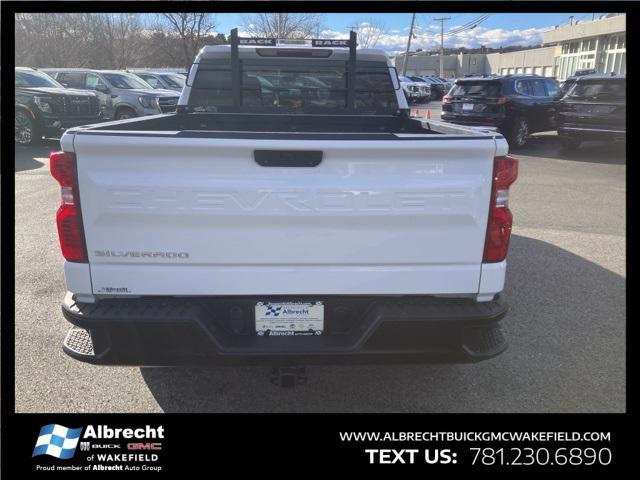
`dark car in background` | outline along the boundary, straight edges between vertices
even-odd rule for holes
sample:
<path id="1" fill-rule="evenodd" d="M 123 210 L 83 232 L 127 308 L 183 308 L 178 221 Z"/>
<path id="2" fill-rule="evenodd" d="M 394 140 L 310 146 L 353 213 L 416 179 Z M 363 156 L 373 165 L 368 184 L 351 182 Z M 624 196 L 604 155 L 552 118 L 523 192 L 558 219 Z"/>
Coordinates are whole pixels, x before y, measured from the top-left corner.
<path id="1" fill-rule="evenodd" d="M 441 120 L 464 125 L 494 127 L 505 136 L 511 147 L 523 147 L 531 133 L 556 129 L 556 109 L 561 93 L 557 82 L 551 78 L 534 75 L 508 75 L 498 76 L 467 77 L 456 80 L 448 94 L 443 97 Z"/>
<path id="2" fill-rule="evenodd" d="M 575 83 L 558 104 L 557 129 L 562 146 L 566 149 L 574 149 L 579 147 L 582 141 L 587 140 L 624 141 L 626 137 L 626 77 L 622 75 L 611 75 L 593 74 L 575 78 Z"/>
<path id="3" fill-rule="evenodd" d="M 15 67 L 15 142 L 22 145 L 32 145 L 40 142 L 44 136 L 55 136 L 70 127 L 94 123 L 101 121 L 98 98 L 94 93 L 66 88 L 46 74 L 33 68 L 21 67 Z"/>
<path id="4" fill-rule="evenodd" d="M 416 82 L 429 84 L 431 93 L 430 98 L 434 100 L 439 100 L 446 94 L 449 89 L 447 83 L 438 78 L 433 77 L 409 76 L 410 79 Z"/>

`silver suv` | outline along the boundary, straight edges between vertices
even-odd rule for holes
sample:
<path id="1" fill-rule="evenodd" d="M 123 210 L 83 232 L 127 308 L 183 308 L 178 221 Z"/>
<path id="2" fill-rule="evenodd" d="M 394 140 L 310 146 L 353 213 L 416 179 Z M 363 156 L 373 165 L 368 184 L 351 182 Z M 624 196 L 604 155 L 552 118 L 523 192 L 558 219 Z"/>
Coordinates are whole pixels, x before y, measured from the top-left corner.
<path id="1" fill-rule="evenodd" d="M 98 70 L 71 68 L 43 68 L 42 70 L 66 87 L 71 88 L 95 91 L 100 101 L 101 110 L 104 118 L 109 119 L 122 119 L 167 113 L 175 111 L 179 96 L 175 91 L 153 88 L 147 83 L 133 74 L 116 70 Z"/>

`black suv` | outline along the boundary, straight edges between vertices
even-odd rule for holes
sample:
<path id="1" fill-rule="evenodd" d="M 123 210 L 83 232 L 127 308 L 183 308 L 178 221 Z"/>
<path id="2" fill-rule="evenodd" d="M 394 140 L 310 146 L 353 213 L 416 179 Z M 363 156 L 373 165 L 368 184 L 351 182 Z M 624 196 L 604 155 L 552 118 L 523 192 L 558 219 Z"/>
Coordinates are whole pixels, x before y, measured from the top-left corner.
<path id="1" fill-rule="evenodd" d="M 67 89 L 46 74 L 32 68 L 18 67 L 15 70 L 15 142 L 22 145 L 32 145 L 41 141 L 44 136 L 55 135 L 69 127 L 93 123 L 100 121 L 99 106 L 98 99 L 95 93 L 78 90 Z"/>
<path id="2" fill-rule="evenodd" d="M 558 133 L 562 146 L 567 149 L 574 149 L 579 147 L 580 143 L 584 140 L 624 141 L 626 137 L 626 77 L 622 75 L 601 75 L 596 74 L 578 77 L 571 88 L 558 104 Z"/>
<path id="3" fill-rule="evenodd" d="M 575 83 L 579 77 L 583 76 L 597 73 L 596 69 L 585 69 L 581 70 L 577 70 L 572 76 L 568 77 L 565 81 L 560 84 L 560 88 L 563 96 L 567 93 Z"/>
<path id="4" fill-rule="evenodd" d="M 535 75 L 507 75 L 496 76 L 468 77 L 456 80 L 451 90 L 443 99 L 441 120 L 466 125 L 496 127 L 507 139 L 511 147 L 521 147 L 525 145 L 529 134 L 537 132 L 556 129 L 555 119 L 557 103 L 561 95 L 558 84 L 554 79 Z"/>

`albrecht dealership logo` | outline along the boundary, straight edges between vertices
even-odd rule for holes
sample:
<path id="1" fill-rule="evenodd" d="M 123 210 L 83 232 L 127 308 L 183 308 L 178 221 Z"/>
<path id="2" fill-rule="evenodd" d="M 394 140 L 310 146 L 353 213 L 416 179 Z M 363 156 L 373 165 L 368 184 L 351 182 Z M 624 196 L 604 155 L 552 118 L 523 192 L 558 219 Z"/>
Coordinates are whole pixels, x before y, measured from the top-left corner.
<path id="1" fill-rule="evenodd" d="M 82 431 L 82 427 L 74 429 L 72 429 L 56 424 L 51 424 L 41 427 L 32 456 L 33 457 L 40 455 L 49 455 L 61 459 L 68 459 L 73 457 Z"/>
<path id="2" fill-rule="evenodd" d="M 88 451 L 94 449 L 101 449 L 112 448 L 119 449 L 120 445 L 116 443 L 104 444 L 89 441 L 94 440 L 127 440 L 126 446 L 128 450 L 161 450 L 161 443 L 140 443 L 141 439 L 150 440 L 164 439 L 164 426 L 153 427 L 149 425 L 139 428 L 113 428 L 106 425 L 87 425 L 82 435 L 83 427 L 73 429 L 56 424 L 44 425 L 40 430 L 32 456 L 49 455 L 61 459 L 69 459 L 73 457 L 80 441 L 80 451 Z"/>

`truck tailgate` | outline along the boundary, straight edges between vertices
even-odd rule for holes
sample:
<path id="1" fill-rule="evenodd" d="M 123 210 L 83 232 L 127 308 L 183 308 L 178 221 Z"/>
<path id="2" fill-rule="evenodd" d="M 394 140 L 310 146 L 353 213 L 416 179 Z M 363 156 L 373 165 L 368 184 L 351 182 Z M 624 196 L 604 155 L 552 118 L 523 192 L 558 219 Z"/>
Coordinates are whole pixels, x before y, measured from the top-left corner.
<path id="1" fill-rule="evenodd" d="M 495 143 L 494 138 L 400 138 L 392 140 L 286 140 L 203 138 L 180 138 L 176 136 L 94 135 L 88 133 L 74 136 L 73 147 L 76 153 L 81 206 L 94 294 L 130 295 L 394 294 L 478 293 L 489 203 Z M 298 150 L 322 152 L 322 161 L 316 167 L 262 166 L 255 162 L 254 150 Z"/>

